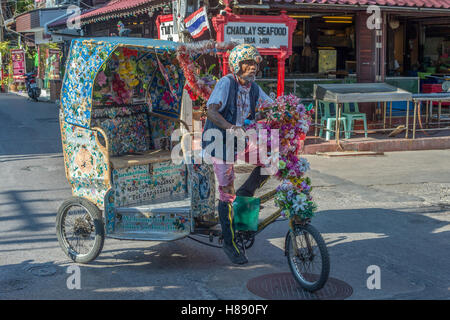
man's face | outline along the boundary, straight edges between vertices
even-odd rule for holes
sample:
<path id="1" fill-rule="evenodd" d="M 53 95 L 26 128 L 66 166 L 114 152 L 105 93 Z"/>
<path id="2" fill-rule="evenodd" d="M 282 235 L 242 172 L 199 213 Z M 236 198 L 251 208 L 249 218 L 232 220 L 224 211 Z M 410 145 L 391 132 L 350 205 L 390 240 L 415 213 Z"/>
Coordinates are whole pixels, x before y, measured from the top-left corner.
<path id="1" fill-rule="evenodd" d="M 254 81 L 258 70 L 258 64 L 256 61 L 252 60 L 245 60 L 240 63 L 241 70 L 240 68 L 240 70 L 239 77 L 246 81 Z"/>

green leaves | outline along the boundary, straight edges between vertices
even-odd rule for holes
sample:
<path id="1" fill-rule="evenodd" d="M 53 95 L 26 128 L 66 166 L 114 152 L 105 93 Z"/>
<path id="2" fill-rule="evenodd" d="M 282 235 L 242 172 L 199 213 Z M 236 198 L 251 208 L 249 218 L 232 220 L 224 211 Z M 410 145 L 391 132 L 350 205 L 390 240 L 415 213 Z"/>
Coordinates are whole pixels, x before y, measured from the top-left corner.
<path id="1" fill-rule="evenodd" d="M 9 52 L 10 48 L 9 44 L 11 43 L 8 41 L 3 41 L 1 42 L 0 43 L 0 52 L 2 55 L 2 57 L 6 56 Z"/>
<path id="2" fill-rule="evenodd" d="M 215 68 L 216 64 L 212 64 L 208 69 L 207 73 L 210 74 L 211 74 L 212 70 Z"/>

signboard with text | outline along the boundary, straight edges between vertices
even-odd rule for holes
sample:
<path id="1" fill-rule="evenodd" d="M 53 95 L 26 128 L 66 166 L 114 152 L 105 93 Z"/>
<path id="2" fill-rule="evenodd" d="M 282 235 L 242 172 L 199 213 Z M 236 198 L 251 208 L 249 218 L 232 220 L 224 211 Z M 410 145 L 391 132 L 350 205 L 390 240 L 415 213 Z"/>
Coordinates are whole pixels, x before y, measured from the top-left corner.
<path id="1" fill-rule="evenodd" d="M 59 50 L 53 49 L 47 49 L 46 74 L 49 80 L 60 80 L 60 56 L 61 52 Z"/>
<path id="2" fill-rule="evenodd" d="M 283 46 L 288 48 L 289 44 L 289 40 L 288 25 L 281 23 L 262 23 L 240 22 L 227 22 L 224 27 L 224 41 L 227 42 L 232 41 L 234 42 L 251 44 L 258 48 L 270 48 L 277 49 Z"/>
<path id="3" fill-rule="evenodd" d="M 13 77 L 15 80 L 19 80 L 23 78 L 21 77 L 26 74 L 26 70 L 25 51 L 22 49 L 13 49 L 12 51 L 11 49 L 11 53 L 13 68 Z"/>
<path id="4" fill-rule="evenodd" d="M 163 16 L 158 16 L 157 20 L 156 21 L 158 32 L 158 38 L 162 40 L 168 40 L 178 42 L 179 40 L 179 34 L 174 32 L 174 28 L 173 15 L 165 15 Z"/>
<path id="5" fill-rule="evenodd" d="M 237 15 L 233 13 L 231 8 L 227 6 L 222 13 L 212 18 L 212 23 L 216 32 L 218 42 L 231 42 L 246 43 L 255 46 L 261 55 L 270 55 L 275 57 L 278 61 L 277 95 L 279 96 L 284 93 L 285 60 L 292 54 L 292 38 L 297 24 L 296 20 L 288 16 L 286 11 L 282 10 L 278 16 L 248 15 Z M 228 52 L 217 53 L 222 56 L 222 74 L 225 75 L 229 73 Z"/>

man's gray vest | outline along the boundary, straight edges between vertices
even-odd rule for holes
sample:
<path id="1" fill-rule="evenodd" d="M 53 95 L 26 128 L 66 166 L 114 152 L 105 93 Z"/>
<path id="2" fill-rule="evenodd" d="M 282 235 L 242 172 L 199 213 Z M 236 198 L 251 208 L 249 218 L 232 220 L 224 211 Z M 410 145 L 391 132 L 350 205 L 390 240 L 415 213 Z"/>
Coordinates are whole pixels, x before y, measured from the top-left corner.
<path id="1" fill-rule="evenodd" d="M 218 112 L 223 116 L 225 120 L 234 125 L 236 124 L 237 114 L 237 101 L 238 83 L 232 74 L 226 75 L 230 80 L 230 89 L 228 95 L 227 102 L 225 107 L 222 111 Z M 206 130 L 211 129 L 218 129 L 222 133 L 223 141 L 223 155 L 222 159 L 229 160 L 226 157 L 226 130 L 222 129 L 218 127 L 211 121 L 208 118 L 203 129 L 202 142 L 202 148 L 205 149 L 210 143 L 214 142 L 214 138 L 210 139 L 213 141 L 205 141 L 204 137 Z M 250 92 L 250 112 L 249 119 L 251 120 L 255 119 L 255 111 L 257 102 L 259 98 L 259 86 L 254 82 L 252 82 Z M 211 153 L 211 156 L 215 156 L 214 149 Z M 235 142 L 234 150 L 236 150 L 236 140 Z"/>

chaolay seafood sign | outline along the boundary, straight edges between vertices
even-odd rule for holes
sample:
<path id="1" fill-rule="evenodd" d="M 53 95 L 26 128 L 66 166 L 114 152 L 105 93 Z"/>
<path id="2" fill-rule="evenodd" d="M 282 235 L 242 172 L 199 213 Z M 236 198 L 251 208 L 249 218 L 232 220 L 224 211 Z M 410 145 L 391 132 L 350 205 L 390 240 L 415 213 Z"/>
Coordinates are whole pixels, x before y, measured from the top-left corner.
<path id="1" fill-rule="evenodd" d="M 292 54 L 292 38 L 297 24 L 296 20 L 288 16 L 286 11 L 282 10 L 278 16 L 256 15 L 237 15 L 233 13 L 231 8 L 227 7 L 222 13 L 212 18 L 212 23 L 217 35 L 217 41 L 227 43 L 234 42 L 251 44 L 256 47 L 261 55 L 267 55 L 274 56 L 278 61 L 277 96 L 284 95 L 285 60 Z M 228 53 L 222 52 L 217 53 L 222 56 L 222 75 L 229 74 Z"/>
<path id="2" fill-rule="evenodd" d="M 289 43 L 289 34 L 288 25 L 281 23 L 269 23 L 243 22 L 227 22 L 224 27 L 224 41 L 227 42 L 231 41 L 235 42 L 251 44 L 258 48 L 279 48 L 282 46 L 288 47 Z"/>

